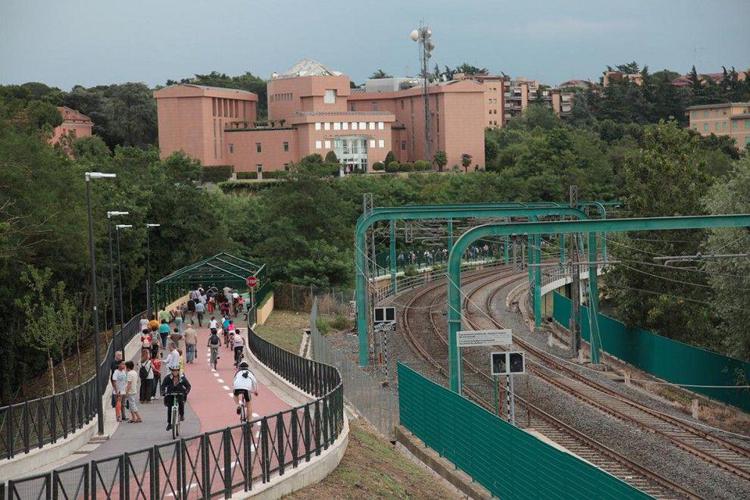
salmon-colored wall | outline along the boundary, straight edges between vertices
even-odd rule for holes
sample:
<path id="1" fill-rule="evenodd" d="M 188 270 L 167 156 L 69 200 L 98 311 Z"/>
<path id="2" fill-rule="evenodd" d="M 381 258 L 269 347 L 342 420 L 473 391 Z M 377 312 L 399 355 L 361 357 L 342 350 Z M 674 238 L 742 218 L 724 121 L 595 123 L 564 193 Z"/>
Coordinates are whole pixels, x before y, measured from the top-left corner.
<path id="1" fill-rule="evenodd" d="M 293 78 L 279 78 L 270 80 L 267 85 L 268 101 L 268 110 L 269 120 L 279 120 L 283 119 L 288 122 L 294 115 L 296 111 L 302 110 L 307 111 L 336 112 L 346 111 L 347 104 L 346 100 L 350 93 L 349 78 L 343 74 L 339 76 L 313 76 Z M 334 104 L 323 104 L 325 90 L 336 90 L 336 99 Z"/>
<path id="2" fill-rule="evenodd" d="M 461 166 L 461 159 L 463 152 L 472 155 L 472 161 L 469 171 L 473 170 L 475 165 L 485 167 L 484 140 L 484 125 L 475 118 L 483 115 L 484 109 L 483 103 L 475 94 L 463 93 L 445 93 L 443 97 L 441 112 L 444 116 L 449 116 L 451 120 L 441 120 L 441 128 L 440 137 L 448 158 L 447 168 L 451 168 L 454 164 Z"/>
<path id="3" fill-rule="evenodd" d="M 89 117 L 73 109 L 62 106 L 57 108 L 61 115 L 63 120 L 61 124 L 53 129 L 53 134 L 50 140 L 50 144 L 57 144 L 63 136 L 69 135 L 75 138 L 91 137 L 92 133 L 93 123 Z"/>
<path id="4" fill-rule="evenodd" d="M 226 143 L 226 158 L 228 163 L 234 165 L 235 172 L 257 172 L 257 166 L 262 165 L 263 172 L 283 170 L 285 164 L 290 164 L 297 160 L 297 143 L 295 130 L 291 128 L 277 129 L 265 129 L 259 128 L 248 130 L 229 130 L 225 131 Z M 257 152 L 257 143 L 261 144 L 261 153 Z M 284 142 L 288 143 L 288 151 L 284 151 Z"/>

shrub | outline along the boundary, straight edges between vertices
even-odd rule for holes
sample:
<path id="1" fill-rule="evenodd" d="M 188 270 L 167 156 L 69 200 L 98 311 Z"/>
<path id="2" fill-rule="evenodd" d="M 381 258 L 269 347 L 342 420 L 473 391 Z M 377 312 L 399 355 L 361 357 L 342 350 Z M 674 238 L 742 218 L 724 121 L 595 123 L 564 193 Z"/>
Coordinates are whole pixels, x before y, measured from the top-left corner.
<path id="1" fill-rule="evenodd" d="M 392 162 L 396 161 L 395 155 L 394 155 L 392 151 L 388 151 L 388 153 L 387 153 L 383 163 L 386 165 L 390 164 Z"/>
<path id="2" fill-rule="evenodd" d="M 257 172 L 237 172 L 237 178 L 238 180 L 245 179 L 257 179 Z M 265 174 L 264 172 L 264 176 L 265 178 Z"/>
<path id="3" fill-rule="evenodd" d="M 411 264 L 407 266 L 406 267 L 404 273 L 405 276 L 409 277 L 416 276 L 418 273 L 416 265 Z"/>
<path id="4" fill-rule="evenodd" d="M 414 170 L 417 171 L 426 171 L 431 169 L 431 165 L 429 161 L 425 160 L 418 160 L 414 162 Z"/>
<path id="5" fill-rule="evenodd" d="M 319 331 L 322 335 L 327 335 L 328 331 L 329 333 L 330 326 L 329 322 L 325 318 L 319 317 L 316 321 L 316 326 Z"/>
<path id="6" fill-rule="evenodd" d="M 374 164 L 373 162 L 372 169 L 375 171 L 383 171 L 385 168 L 385 164 L 382 162 L 375 162 Z"/>
<path id="7" fill-rule="evenodd" d="M 287 172 L 282 170 L 278 170 L 280 171 L 275 171 L 263 172 L 263 178 L 266 179 L 277 179 L 284 178 L 287 176 Z"/>
<path id="8" fill-rule="evenodd" d="M 331 328 L 335 330 L 346 330 L 351 329 L 353 325 L 351 320 L 345 316 L 341 314 L 337 314 L 329 323 Z"/>
<path id="9" fill-rule="evenodd" d="M 216 183 L 226 181 L 231 178 L 233 171 L 233 166 L 229 165 L 219 165 L 221 166 L 202 167 L 201 176 L 201 182 L 211 182 Z"/>
<path id="10" fill-rule="evenodd" d="M 334 151 L 330 150 L 332 151 L 328 151 L 325 157 L 325 163 L 333 164 L 337 164 L 340 162 L 339 161 Z"/>
<path id="11" fill-rule="evenodd" d="M 391 162 L 386 164 L 385 167 L 385 172 L 390 173 L 394 173 L 400 171 L 401 166 L 397 161 L 393 161 Z"/>

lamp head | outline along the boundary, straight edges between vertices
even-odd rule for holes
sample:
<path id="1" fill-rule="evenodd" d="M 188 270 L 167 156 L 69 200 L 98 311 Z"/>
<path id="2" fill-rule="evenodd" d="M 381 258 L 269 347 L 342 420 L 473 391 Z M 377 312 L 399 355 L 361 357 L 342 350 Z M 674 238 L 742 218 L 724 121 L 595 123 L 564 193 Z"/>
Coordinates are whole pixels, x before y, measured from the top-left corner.
<path id="1" fill-rule="evenodd" d="M 146 223 L 146 227 L 148 228 L 155 227 L 160 227 L 161 224 L 155 223 Z"/>
<path id="2" fill-rule="evenodd" d="M 129 215 L 129 212 L 127 211 L 108 211 L 107 213 L 107 217 L 110 218 L 114 216 Z"/>
<path id="3" fill-rule="evenodd" d="M 87 182 L 91 180 L 91 179 L 110 178 L 116 178 L 118 174 L 114 173 L 91 172 L 85 172 L 85 178 Z"/>
<path id="4" fill-rule="evenodd" d="M 119 224 L 115 226 L 117 230 L 122 229 L 130 228 L 134 227 L 130 224 Z"/>

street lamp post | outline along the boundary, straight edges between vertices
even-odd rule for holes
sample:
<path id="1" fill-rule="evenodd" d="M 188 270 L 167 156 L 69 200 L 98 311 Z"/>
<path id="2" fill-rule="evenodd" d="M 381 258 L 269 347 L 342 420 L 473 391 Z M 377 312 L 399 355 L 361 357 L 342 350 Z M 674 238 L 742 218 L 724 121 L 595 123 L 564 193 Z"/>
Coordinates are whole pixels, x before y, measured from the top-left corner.
<path id="1" fill-rule="evenodd" d="M 116 317 L 115 297 L 114 276 L 113 246 L 112 243 L 112 223 L 111 219 L 115 216 L 127 215 L 130 213 L 126 211 L 107 211 L 109 241 L 109 258 L 110 278 L 111 300 L 113 343 L 115 338 L 115 326 L 117 322 Z"/>
<path id="2" fill-rule="evenodd" d="M 102 395 L 102 382 L 100 362 L 99 343 L 99 326 L 97 306 L 96 263 L 93 234 L 93 226 L 90 190 L 90 182 L 92 179 L 107 178 L 115 178 L 116 174 L 112 173 L 90 172 L 85 172 L 87 213 L 88 219 L 88 233 L 91 270 L 92 302 L 92 311 L 94 330 L 95 365 L 97 413 L 97 433 L 101 436 L 104 432 L 103 410 Z"/>
<path id="3" fill-rule="evenodd" d="M 149 229 L 151 228 L 160 227 L 160 224 L 152 223 L 146 223 L 147 245 L 147 261 L 146 292 L 147 310 L 147 314 L 150 318 L 151 310 L 150 283 L 150 234 Z"/>
<path id="4" fill-rule="evenodd" d="M 120 329 L 119 333 L 120 341 L 119 339 L 120 350 L 124 348 L 122 338 L 124 323 L 123 289 L 121 271 L 121 258 L 119 234 L 120 230 L 123 229 L 132 228 L 133 226 L 129 224 L 116 224 L 115 229 L 118 269 L 119 300 L 120 316 Z"/>

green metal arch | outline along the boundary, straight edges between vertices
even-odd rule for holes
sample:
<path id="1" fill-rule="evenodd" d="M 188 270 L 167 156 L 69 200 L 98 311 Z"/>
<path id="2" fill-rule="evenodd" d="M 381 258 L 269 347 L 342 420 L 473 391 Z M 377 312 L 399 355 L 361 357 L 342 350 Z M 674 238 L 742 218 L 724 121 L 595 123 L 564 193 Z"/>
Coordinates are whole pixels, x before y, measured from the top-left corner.
<path id="1" fill-rule="evenodd" d="M 589 233 L 589 284 L 591 297 L 597 297 L 596 263 L 592 263 L 596 257 L 596 234 L 606 232 L 648 231 L 732 227 L 750 227 L 750 214 L 729 215 L 695 216 L 619 219 L 500 224 L 488 224 L 475 227 L 466 232 L 457 239 L 449 254 L 448 265 L 448 321 L 449 343 L 449 372 L 450 388 L 455 392 L 460 392 L 460 351 L 457 345 L 457 333 L 460 328 L 462 316 L 460 290 L 461 276 L 460 265 L 461 257 L 471 243 L 484 237 L 523 234 L 531 235 Z M 592 361 L 598 361 L 599 348 L 594 329 L 592 329 Z M 589 315 L 592 326 L 598 330 L 596 323 L 596 308 Z M 597 302 L 592 299 L 591 304 Z"/>

